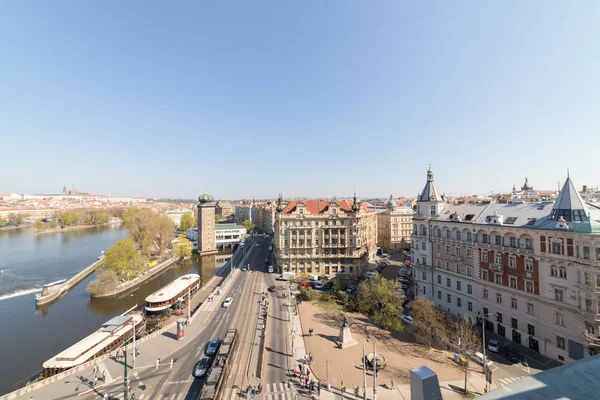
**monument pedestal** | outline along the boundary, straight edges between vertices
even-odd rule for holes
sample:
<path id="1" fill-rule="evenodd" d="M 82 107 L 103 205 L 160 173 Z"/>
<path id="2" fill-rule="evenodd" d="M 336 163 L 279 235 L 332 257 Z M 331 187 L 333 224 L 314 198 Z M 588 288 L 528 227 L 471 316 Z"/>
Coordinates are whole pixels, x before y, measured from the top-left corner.
<path id="1" fill-rule="evenodd" d="M 341 348 L 344 349 L 358 344 L 357 340 L 353 338 L 351 332 L 350 327 L 346 326 L 341 328 L 339 337 L 339 341 L 341 345 Z"/>

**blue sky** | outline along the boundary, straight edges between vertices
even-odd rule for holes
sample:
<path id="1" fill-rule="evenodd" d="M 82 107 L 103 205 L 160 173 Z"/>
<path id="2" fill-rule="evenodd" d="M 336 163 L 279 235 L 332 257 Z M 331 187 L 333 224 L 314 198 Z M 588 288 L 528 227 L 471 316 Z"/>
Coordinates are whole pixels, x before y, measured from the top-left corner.
<path id="1" fill-rule="evenodd" d="M 600 106 L 600 3 L 547 1 L 455 2 L 347 1 L 278 1 L 82 2 L 0 1 L 0 134 L 2 146 L 0 192 L 51 193 L 71 185 L 95 193 L 148 196 L 194 197 L 207 189 L 218 198 L 275 197 L 280 189 L 288 196 L 350 197 L 354 188 L 360 196 L 415 196 L 424 184 L 427 167 L 431 162 L 439 190 L 453 195 L 508 190 L 527 176 L 535 187 L 554 189 L 565 178 L 568 167 L 575 185 L 600 185 L 598 162 Z"/>

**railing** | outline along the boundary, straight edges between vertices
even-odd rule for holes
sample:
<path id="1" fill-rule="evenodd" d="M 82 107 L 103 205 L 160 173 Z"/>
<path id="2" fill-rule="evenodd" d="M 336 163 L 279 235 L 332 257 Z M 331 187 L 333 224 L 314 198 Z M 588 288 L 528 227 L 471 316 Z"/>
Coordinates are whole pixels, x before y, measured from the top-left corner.
<path id="1" fill-rule="evenodd" d="M 504 268 L 504 264 L 502 263 L 496 263 L 494 262 L 489 264 L 489 269 L 496 271 L 503 272 Z"/>
<path id="2" fill-rule="evenodd" d="M 463 261 L 464 259 L 464 257 L 462 256 L 453 255 L 452 257 L 451 255 L 451 260 L 456 261 Z"/>

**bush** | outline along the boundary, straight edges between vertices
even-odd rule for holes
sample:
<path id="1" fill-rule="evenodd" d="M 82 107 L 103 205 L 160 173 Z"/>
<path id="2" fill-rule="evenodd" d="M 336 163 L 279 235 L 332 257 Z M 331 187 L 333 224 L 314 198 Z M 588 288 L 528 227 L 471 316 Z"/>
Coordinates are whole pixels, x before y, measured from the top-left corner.
<path id="1" fill-rule="evenodd" d="M 345 292 L 341 290 L 339 290 L 336 294 L 337 299 L 345 306 L 348 306 L 349 302 L 349 295 Z"/>
<path id="2" fill-rule="evenodd" d="M 112 289 L 116 288 L 118 284 L 118 280 L 117 276 L 115 272 L 111 270 L 102 270 L 97 276 L 95 280 L 89 283 L 86 289 L 90 294 L 95 295 L 99 295 L 107 293 Z"/>
<path id="3" fill-rule="evenodd" d="M 332 302 L 333 300 L 333 298 L 331 294 L 327 293 L 321 293 L 319 297 L 319 300 L 323 302 Z"/>

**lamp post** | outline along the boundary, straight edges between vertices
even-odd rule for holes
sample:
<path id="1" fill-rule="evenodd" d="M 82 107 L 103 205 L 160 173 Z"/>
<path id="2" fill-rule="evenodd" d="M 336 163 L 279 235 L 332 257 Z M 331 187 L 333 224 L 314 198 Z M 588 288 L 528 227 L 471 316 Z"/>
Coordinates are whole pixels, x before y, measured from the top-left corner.
<path id="1" fill-rule="evenodd" d="M 133 353 L 132 364 L 132 368 L 135 368 L 136 356 L 136 335 L 135 320 L 136 319 L 132 318 L 132 325 L 133 333 L 132 331 L 133 341 Z"/>

